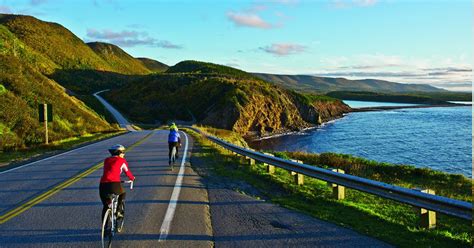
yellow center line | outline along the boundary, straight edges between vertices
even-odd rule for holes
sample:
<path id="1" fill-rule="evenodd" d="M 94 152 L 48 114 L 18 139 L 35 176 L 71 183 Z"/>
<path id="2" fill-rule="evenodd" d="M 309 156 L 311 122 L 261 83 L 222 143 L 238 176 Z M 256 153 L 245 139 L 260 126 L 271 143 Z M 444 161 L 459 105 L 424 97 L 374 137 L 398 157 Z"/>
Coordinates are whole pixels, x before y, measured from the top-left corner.
<path id="1" fill-rule="evenodd" d="M 85 171 L 78 174 L 63 182 L 49 190 L 40 195 L 17 207 L 9 211 L 5 214 L 0 217 L 0 224 L 2 224 L 24 212 L 39 203 L 47 199 L 58 192 L 67 187 L 71 185 L 92 173 L 103 166 L 103 162 L 94 165 L 90 168 Z M 131 146 L 127 150 L 129 151 L 142 143 L 148 139 L 155 132 L 152 132 Z"/>

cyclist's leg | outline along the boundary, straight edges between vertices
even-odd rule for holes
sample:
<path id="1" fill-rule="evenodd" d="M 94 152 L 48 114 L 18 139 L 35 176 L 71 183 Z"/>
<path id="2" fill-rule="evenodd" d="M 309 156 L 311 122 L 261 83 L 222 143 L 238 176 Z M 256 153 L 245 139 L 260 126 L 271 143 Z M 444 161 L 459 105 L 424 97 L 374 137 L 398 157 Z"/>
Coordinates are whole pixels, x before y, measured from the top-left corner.
<path id="1" fill-rule="evenodd" d="M 175 144 L 176 153 L 175 151 L 175 157 L 177 161 L 178 158 L 178 152 L 179 144 L 177 141 Z"/>
<path id="2" fill-rule="evenodd" d="M 112 193 L 110 189 L 110 185 L 109 185 L 106 183 L 101 183 L 99 187 L 99 192 L 101 201 L 103 205 L 102 213 L 101 216 L 103 221 L 104 217 L 104 216 L 108 208 L 109 199 L 108 194 Z"/>
<path id="3" fill-rule="evenodd" d="M 168 142 L 169 148 L 169 162 L 171 162 L 171 159 L 172 149 L 174 145 L 173 146 L 173 142 Z"/>
<path id="4" fill-rule="evenodd" d="M 124 203 L 123 205 L 125 198 L 126 194 L 124 191 L 123 193 L 119 195 L 117 207 L 118 214 L 119 212 L 123 217 L 124 213 Z"/>

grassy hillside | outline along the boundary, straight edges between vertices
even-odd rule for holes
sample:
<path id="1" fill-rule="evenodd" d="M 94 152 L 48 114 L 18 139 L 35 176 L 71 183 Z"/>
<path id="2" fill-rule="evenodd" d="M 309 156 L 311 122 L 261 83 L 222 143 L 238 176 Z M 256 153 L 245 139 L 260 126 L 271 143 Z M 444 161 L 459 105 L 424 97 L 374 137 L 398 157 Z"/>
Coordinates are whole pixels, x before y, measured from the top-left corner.
<path id="1" fill-rule="evenodd" d="M 44 142 L 44 131 L 38 120 L 38 103 L 53 103 L 53 123 L 49 125 L 49 135 L 51 142 L 75 136 L 112 130 L 111 126 L 83 103 L 77 99 L 66 94 L 66 89 L 44 75 L 68 64 L 56 63 L 53 59 L 60 61 L 61 49 L 54 49 L 48 50 L 48 44 L 43 44 L 34 48 L 26 44 L 23 40 L 37 44 L 46 43 L 47 34 L 40 34 L 48 29 L 42 24 L 51 25 L 50 36 L 59 39 L 60 35 L 64 31 L 59 25 L 47 24 L 30 17 L 19 16 L 20 23 L 14 16 L 0 15 L 0 26 L 0 129 L 0 151 L 14 150 L 37 145 Z M 56 52 L 48 54 L 43 53 L 43 49 Z M 34 25 L 38 25 L 38 30 L 34 31 Z M 33 33 L 37 33 L 38 37 L 34 38 Z M 17 33 L 11 32 L 10 28 L 14 29 Z M 70 38 L 66 32 L 66 39 Z M 22 27 L 21 23 L 27 25 Z"/>
<path id="2" fill-rule="evenodd" d="M 105 43 L 99 42 L 92 42 L 86 44 L 105 61 L 117 72 L 124 74 L 147 74 L 152 73 L 140 60 L 136 59 L 128 54 L 120 48 L 112 44 Z"/>
<path id="3" fill-rule="evenodd" d="M 0 24 L 4 25 L 12 33 L 27 46 L 33 50 L 43 55 L 57 65 L 62 69 L 91 69 L 112 71 L 112 68 L 80 39 L 71 32 L 59 24 L 41 21 L 31 16 L 11 15 L 0 15 Z"/>
<path id="4" fill-rule="evenodd" d="M 135 58 L 138 60 L 149 70 L 153 72 L 162 72 L 166 71 L 169 67 L 169 66 L 165 64 L 155 60 L 147 58 Z"/>
<path id="5" fill-rule="evenodd" d="M 350 80 L 343 78 L 335 78 L 321 77 L 306 75 L 280 75 L 272 74 L 254 73 L 254 75 L 262 79 L 276 84 L 286 88 L 296 90 L 301 92 L 326 93 L 332 91 L 368 91 L 373 92 L 396 93 L 419 92 L 447 92 L 447 91 L 427 85 L 413 84 L 405 84 L 397 83 L 381 80 L 370 79 L 358 80 Z"/>
<path id="6" fill-rule="evenodd" d="M 313 101 L 303 101 L 294 95 L 300 95 L 278 87 L 254 77 L 246 72 L 232 68 L 214 64 L 194 61 L 184 61 L 168 69 L 165 73 L 147 76 L 132 81 L 122 88 L 106 93 L 106 97 L 115 105 L 132 119 L 141 122 L 153 123 L 159 121 L 176 120 L 195 121 L 202 124 L 233 130 L 244 135 L 262 135 L 304 128 L 317 123 L 319 119 L 319 111 L 313 105 Z M 331 99 L 333 101 L 348 109 L 348 107 L 337 100 Z"/>
<path id="7" fill-rule="evenodd" d="M 63 88 L 23 62 L 21 59 L 10 54 L 0 54 L 0 83 L 3 88 L 0 99 L 0 134 L 0 150 L 5 150 L 22 148 L 36 145 L 44 142 L 44 132 L 42 127 L 38 121 L 38 103 L 49 103 L 53 104 L 53 122 L 49 128 L 49 136 L 51 141 L 58 140 L 74 136 L 106 131 L 113 129 L 110 125 L 98 116 L 80 101 L 72 97 L 68 96 Z"/>

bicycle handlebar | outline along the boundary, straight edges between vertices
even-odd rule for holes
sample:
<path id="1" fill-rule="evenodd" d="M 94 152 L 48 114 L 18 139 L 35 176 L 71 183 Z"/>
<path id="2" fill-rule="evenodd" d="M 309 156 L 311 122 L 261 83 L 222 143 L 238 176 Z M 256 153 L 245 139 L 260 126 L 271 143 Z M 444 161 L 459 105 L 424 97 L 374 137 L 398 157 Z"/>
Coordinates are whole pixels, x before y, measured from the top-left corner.
<path id="1" fill-rule="evenodd" d="M 128 181 L 121 181 L 121 183 L 129 183 L 130 185 L 130 189 L 133 190 L 133 187 L 134 181 L 130 180 L 126 180 Z"/>

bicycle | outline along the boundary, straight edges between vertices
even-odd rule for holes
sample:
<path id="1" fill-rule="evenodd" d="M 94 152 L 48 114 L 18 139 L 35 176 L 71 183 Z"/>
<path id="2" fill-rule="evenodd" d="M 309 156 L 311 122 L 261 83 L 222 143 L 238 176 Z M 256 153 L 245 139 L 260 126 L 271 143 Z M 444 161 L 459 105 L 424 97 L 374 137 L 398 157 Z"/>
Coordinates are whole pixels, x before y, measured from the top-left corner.
<path id="1" fill-rule="evenodd" d="M 109 208 L 105 213 L 102 225 L 101 235 L 102 247 L 106 247 L 110 248 L 112 243 L 113 238 L 117 232 L 119 233 L 123 230 L 124 220 L 124 215 L 118 218 L 117 214 L 118 200 L 119 194 L 110 194 L 111 202 L 108 204 Z M 130 189 L 133 190 L 133 181 L 121 181 L 121 183 L 130 183 Z M 124 201 L 122 201 L 122 209 L 124 209 Z"/>
<path id="2" fill-rule="evenodd" d="M 171 152 L 171 156 L 169 160 L 170 161 L 169 166 L 170 164 L 170 169 L 172 170 L 174 169 L 174 165 L 176 160 L 177 147 L 175 146 L 173 146 Z"/>

